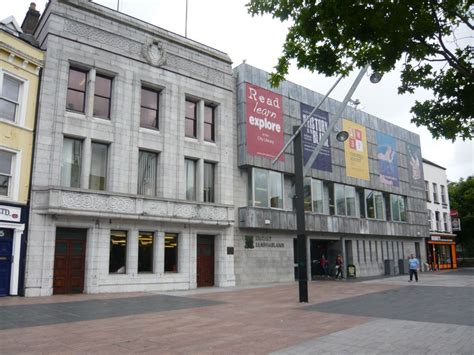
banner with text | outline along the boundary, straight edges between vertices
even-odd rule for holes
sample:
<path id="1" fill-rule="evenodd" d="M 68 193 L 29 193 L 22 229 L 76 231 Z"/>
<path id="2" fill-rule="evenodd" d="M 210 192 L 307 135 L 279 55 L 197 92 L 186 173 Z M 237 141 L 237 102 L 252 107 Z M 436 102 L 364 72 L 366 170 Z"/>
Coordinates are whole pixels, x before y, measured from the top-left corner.
<path id="1" fill-rule="evenodd" d="M 315 148 L 319 143 L 322 136 L 328 128 L 329 115 L 327 112 L 320 110 L 316 110 L 301 131 L 302 136 L 303 152 L 304 164 L 306 164 Z M 332 172 L 330 138 L 328 138 L 324 144 L 320 152 L 312 165 L 312 168 L 325 171 Z M 314 108 L 301 102 L 300 106 L 301 116 L 301 120 L 304 121 Z"/>
<path id="2" fill-rule="evenodd" d="M 246 128 L 247 152 L 249 155 L 258 156 L 269 159 L 273 159 L 280 151 L 284 145 L 284 128 L 282 104 L 282 95 L 273 92 L 248 83 L 246 83 Z M 284 154 L 278 159 L 284 161 Z"/>
<path id="3" fill-rule="evenodd" d="M 345 153 L 346 175 L 352 177 L 366 180 L 370 180 L 368 162 L 368 152 L 365 127 L 348 120 L 343 119 L 343 129 L 349 133 L 349 139 L 344 143 Z"/>
<path id="4" fill-rule="evenodd" d="M 376 136 L 377 142 L 377 157 L 379 161 L 379 172 L 380 182 L 386 185 L 394 186 L 399 187 L 398 160 L 396 149 L 396 141 L 394 137 L 377 132 Z"/>
<path id="5" fill-rule="evenodd" d="M 406 146 L 408 165 L 409 181 L 411 186 L 420 188 L 425 190 L 425 185 L 423 177 L 422 168 L 422 162 L 421 151 L 420 147 L 407 143 L 406 142 Z"/>

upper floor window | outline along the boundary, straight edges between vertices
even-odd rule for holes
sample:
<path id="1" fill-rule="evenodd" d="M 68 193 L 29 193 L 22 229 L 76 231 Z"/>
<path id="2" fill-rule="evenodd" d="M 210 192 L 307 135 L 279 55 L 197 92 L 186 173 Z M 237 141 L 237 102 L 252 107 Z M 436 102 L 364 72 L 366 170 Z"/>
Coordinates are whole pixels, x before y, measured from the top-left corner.
<path id="1" fill-rule="evenodd" d="M 68 88 L 67 93 L 66 104 L 66 108 L 69 110 L 78 112 L 85 113 L 86 86 L 87 80 L 87 72 L 83 70 L 71 67 L 69 70 Z"/>
<path id="2" fill-rule="evenodd" d="M 382 192 L 370 190 L 365 190 L 366 212 L 366 218 L 384 220 L 385 218 L 385 205 L 383 196 Z"/>
<path id="3" fill-rule="evenodd" d="M 205 105 L 204 108 L 204 139 L 205 141 L 214 142 L 215 140 L 215 107 L 214 107 L 210 105 Z"/>
<path id="4" fill-rule="evenodd" d="M 11 197 L 12 191 L 13 165 L 14 165 L 15 154 L 11 152 L 0 150 L 0 196 L 4 196 Z"/>
<path id="5" fill-rule="evenodd" d="M 432 212 L 429 208 L 427 211 L 428 219 L 428 221 L 429 229 L 432 230 Z"/>
<path id="6" fill-rule="evenodd" d="M 62 161 L 61 170 L 61 185 L 68 187 L 75 187 L 79 188 L 81 179 L 82 155 L 82 141 L 78 139 L 66 138 L 65 136 L 63 143 Z"/>
<path id="7" fill-rule="evenodd" d="M 110 118 L 111 90 L 112 88 L 112 78 L 102 75 L 97 74 L 96 77 L 95 84 L 94 99 L 93 116 L 96 117 L 108 119 Z"/>
<path id="8" fill-rule="evenodd" d="M 323 182 L 320 180 L 310 178 L 306 178 L 304 182 L 305 183 L 304 190 L 304 201 L 305 211 L 310 211 L 318 213 L 326 213 L 324 186 Z"/>
<path id="9" fill-rule="evenodd" d="M 138 175 L 138 187 L 137 192 L 139 195 L 156 196 L 157 192 L 157 165 L 158 155 L 155 153 L 139 150 Z"/>
<path id="10" fill-rule="evenodd" d="M 406 222 L 406 207 L 405 198 L 402 196 L 396 195 L 392 195 L 391 193 L 390 197 L 391 207 L 391 216 L 393 221 L 401 221 Z"/>
<path id="11" fill-rule="evenodd" d="M 444 185 L 440 185 L 441 193 L 441 201 L 443 205 L 446 204 L 447 204 L 446 194 L 446 190 Z"/>
<path id="12" fill-rule="evenodd" d="M 214 176 L 215 164 L 207 162 L 205 162 L 204 165 L 204 178 L 203 183 L 204 181 L 203 187 L 204 191 L 204 202 L 214 202 L 215 198 L 214 187 Z"/>
<path id="13" fill-rule="evenodd" d="M 146 128 L 159 129 L 159 98 L 160 94 L 159 91 L 154 90 L 142 87 L 141 90 L 141 97 L 140 126 Z"/>
<path id="14" fill-rule="evenodd" d="M 433 202 L 438 203 L 439 203 L 438 197 L 437 184 L 435 183 L 432 184 L 433 188 Z"/>
<path id="15" fill-rule="evenodd" d="M 1 75 L 1 70 L 0 73 L 1 90 L 0 95 L 0 118 L 15 122 L 17 121 L 20 109 L 20 103 L 22 91 L 23 82 L 17 79 L 12 76 L 5 74 Z"/>
<path id="16" fill-rule="evenodd" d="M 191 159 L 185 159 L 186 182 L 186 200 L 196 201 L 196 161 Z"/>
<path id="17" fill-rule="evenodd" d="M 334 184 L 335 214 L 345 216 L 357 216 L 356 203 L 356 192 L 354 187 L 338 184 Z"/>
<path id="18" fill-rule="evenodd" d="M 446 232 L 450 232 L 449 231 L 448 213 L 444 212 L 443 215 L 443 223 L 444 229 L 442 229 Z"/>
<path id="19" fill-rule="evenodd" d="M 440 213 L 439 211 L 435 211 L 435 218 L 436 226 L 435 230 L 437 231 L 441 231 L 441 226 Z"/>
<path id="20" fill-rule="evenodd" d="M 187 99 L 185 103 L 185 135 L 186 137 L 197 138 L 197 103 L 189 100 Z"/>
<path id="21" fill-rule="evenodd" d="M 431 201 L 430 196 L 429 186 L 429 182 L 425 180 L 425 187 L 426 199 L 429 203 Z"/>
<path id="22" fill-rule="evenodd" d="M 283 208 L 283 174 L 276 172 L 257 168 L 253 168 L 250 179 L 250 186 L 249 191 L 250 195 L 250 203 L 256 207 L 260 207 Z"/>
<path id="23" fill-rule="evenodd" d="M 89 188 L 95 190 L 106 190 L 107 172 L 108 148 L 108 144 L 96 143 L 92 143 L 91 152 L 91 161 L 89 183 Z"/>

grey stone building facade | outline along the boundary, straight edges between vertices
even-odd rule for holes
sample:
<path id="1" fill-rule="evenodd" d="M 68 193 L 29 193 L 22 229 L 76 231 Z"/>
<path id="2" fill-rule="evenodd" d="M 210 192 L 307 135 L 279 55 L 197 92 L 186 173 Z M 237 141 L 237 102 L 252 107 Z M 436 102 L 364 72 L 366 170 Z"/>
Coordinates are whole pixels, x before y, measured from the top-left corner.
<path id="1" fill-rule="evenodd" d="M 426 260 L 424 241 L 428 234 L 420 141 L 418 135 L 349 106 L 335 128 L 350 132 L 349 140 L 342 143 L 331 137 L 319 156 L 305 181 L 305 198 L 307 241 L 308 278 L 313 279 L 323 274 L 320 261 L 323 254 L 329 262 L 329 272 L 333 275 L 336 257 L 342 255 L 346 266 L 355 265 L 356 276 L 394 274 L 405 271 L 406 264 L 399 261 L 405 259 L 412 253 L 417 255 L 422 261 Z M 296 218 L 293 208 L 292 178 L 294 174 L 293 147 L 289 147 L 283 158 L 272 165 L 271 161 L 289 138 L 292 132 L 322 99 L 322 95 L 290 82 L 283 82 L 277 90 L 269 86 L 266 72 L 242 63 L 233 71 L 236 82 L 236 116 L 234 143 L 237 147 L 235 154 L 237 165 L 234 176 L 234 199 L 236 208 L 235 245 L 235 271 L 237 284 L 251 284 L 294 280 L 296 274 Z M 329 98 L 314 115 L 303 132 L 304 155 L 308 155 L 327 127 L 329 120 L 333 119 L 340 103 Z"/>
<path id="2" fill-rule="evenodd" d="M 32 296 L 82 292 L 89 293 L 185 289 L 211 285 L 223 287 L 235 285 L 233 246 L 234 240 L 234 147 L 228 143 L 233 141 L 234 84 L 230 59 L 226 54 L 92 2 L 76 0 L 50 0 L 34 33 L 46 55 L 39 111 L 39 121 L 33 172 L 31 218 L 26 271 L 25 295 Z"/>

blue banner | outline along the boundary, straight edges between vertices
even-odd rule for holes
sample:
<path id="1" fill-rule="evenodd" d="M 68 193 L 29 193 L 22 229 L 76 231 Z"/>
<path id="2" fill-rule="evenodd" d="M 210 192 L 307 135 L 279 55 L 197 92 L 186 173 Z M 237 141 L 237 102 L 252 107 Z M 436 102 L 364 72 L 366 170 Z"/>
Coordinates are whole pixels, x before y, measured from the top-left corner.
<path id="1" fill-rule="evenodd" d="M 377 142 L 377 157 L 379 161 L 379 172 L 380 182 L 387 185 L 399 187 L 398 161 L 396 149 L 396 142 L 394 137 L 377 132 L 376 136 Z"/>
<path id="2" fill-rule="evenodd" d="M 303 153 L 304 163 L 306 164 L 315 148 L 319 143 L 321 137 L 326 131 L 328 126 L 329 116 L 327 112 L 320 110 L 316 110 L 301 131 L 302 135 Z M 332 172 L 330 141 L 330 137 L 324 144 L 318 156 L 312 165 L 312 168 L 329 172 Z M 313 109 L 314 108 L 301 102 L 300 109 L 302 122 L 306 119 Z"/>

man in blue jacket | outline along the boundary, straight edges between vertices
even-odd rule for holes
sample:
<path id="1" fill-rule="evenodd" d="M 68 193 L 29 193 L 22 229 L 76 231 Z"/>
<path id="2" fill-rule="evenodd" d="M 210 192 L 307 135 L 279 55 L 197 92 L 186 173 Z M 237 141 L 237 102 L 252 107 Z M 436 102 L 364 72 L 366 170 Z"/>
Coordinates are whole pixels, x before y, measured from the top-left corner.
<path id="1" fill-rule="evenodd" d="M 410 277 L 409 282 L 412 282 L 413 278 L 413 275 L 415 275 L 415 279 L 417 283 L 418 281 L 418 276 L 417 271 L 419 267 L 419 262 L 417 258 L 412 254 L 410 255 L 409 264 L 409 271 Z"/>

